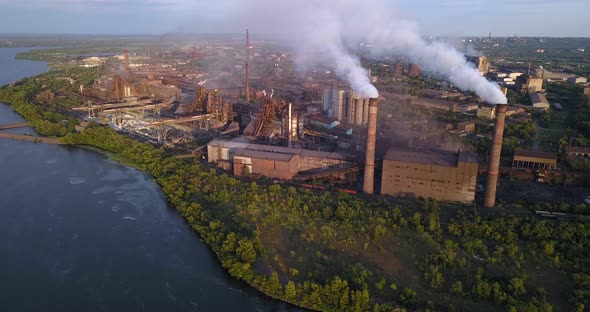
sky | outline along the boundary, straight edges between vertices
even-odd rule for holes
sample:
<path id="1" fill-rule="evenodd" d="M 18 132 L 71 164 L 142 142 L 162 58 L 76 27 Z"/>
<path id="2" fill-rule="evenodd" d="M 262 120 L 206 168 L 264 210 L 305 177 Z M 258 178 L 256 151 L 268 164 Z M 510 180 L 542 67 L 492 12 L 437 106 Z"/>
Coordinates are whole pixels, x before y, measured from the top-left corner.
<path id="1" fill-rule="evenodd" d="M 238 33 L 248 26 L 235 21 L 231 17 L 237 15 L 245 2 L 241 0 L 30 0 L 0 0 L 0 33 L 40 33 L 103 34 L 162 34 L 172 32 L 211 33 L 219 32 L 230 33 Z M 487 36 L 490 32 L 495 36 L 519 36 L 590 37 L 590 0 L 386 0 L 391 2 L 390 8 L 405 18 L 416 20 L 423 34 L 459 36 Z M 260 8 L 260 19 L 264 21 L 264 8 Z M 336 6 L 339 0 L 324 0 L 333 1 Z"/>

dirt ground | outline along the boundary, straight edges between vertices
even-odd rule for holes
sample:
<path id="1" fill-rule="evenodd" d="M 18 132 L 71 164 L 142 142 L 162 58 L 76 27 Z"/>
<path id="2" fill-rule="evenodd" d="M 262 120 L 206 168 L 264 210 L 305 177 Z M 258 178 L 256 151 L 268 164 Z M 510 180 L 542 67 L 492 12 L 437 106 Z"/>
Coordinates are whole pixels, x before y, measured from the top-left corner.
<path id="1" fill-rule="evenodd" d="M 516 181 L 512 182 L 505 178 L 501 178 L 498 188 L 498 199 L 508 203 L 516 202 L 521 199 L 531 202 L 537 202 L 541 203 L 548 202 L 552 203 L 561 202 L 566 202 L 573 205 L 583 203 L 585 198 L 590 195 L 590 185 L 585 187 L 579 186 L 566 186 L 554 185 L 543 183 Z"/>

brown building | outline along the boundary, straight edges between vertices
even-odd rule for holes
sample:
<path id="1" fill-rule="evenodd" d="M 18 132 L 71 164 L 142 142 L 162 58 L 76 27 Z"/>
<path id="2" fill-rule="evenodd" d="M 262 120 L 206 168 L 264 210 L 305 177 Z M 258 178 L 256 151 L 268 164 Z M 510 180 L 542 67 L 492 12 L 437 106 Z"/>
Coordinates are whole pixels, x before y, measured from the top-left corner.
<path id="1" fill-rule="evenodd" d="M 297 155 L 268 152 L 263 151 L 247 150 L 239 150 L 234 153 L 233 164 L 234 175 L 239 176 L 250 174 L 254 174 L 274 178 L 286 180 L 292 179 L 298 172 Z"/>
<path id="2" fill-rule="evenodd" d="M 584 86 L 583 94 L 586 96 L 590 96 L 590 86 L 586 86 L 585 88 Z"/>
<path id="3" fill-rule="evenodd" d="M 459 151 L 459 152 L 438 151 L 422 152 L 391 148 L 384 157 L 381 190 L 382 194 L 401 196 L 408 195 L 447 201 L 453 201 L 467 203 L 473 202 L 475 197 L 478 166 L 476 155 L 471 153 Z"/>
<path id="4" fill-rule="evenodd" d="M 323 170 L 328 170 L 336 168 L 346 168 L 354 166 L 355 162 L 353 157 L 347 154 L 332 152 L 327 152 L 275 146 L 255 144 L 248 142 L 236 140 L 222 139 L 217 139 L 208 143 L 207 149 L 208 161 L 217 164 L 218 167 L 233 172 L 237 175 L 244 175 L 244 166 L 249 169 L 245 173 L 257 174 L 269 177 L 288 180 L 299 174 L 304 174 L 312 171 Z"/>
<path id="5" fill-rule="evenodd" d="M 459 109 L 459 103 L 439 99 L 421 98 L 413 97 L 411 100 L 411 105 L 414 107 L 420 108 L 433 111 L 443 112 L 447 111 L 452 112 L 457 112 Z"/>
<path id="6" fill-rule="evenodd" d="M 467 60 L 475 65 L 481 75 L 484 75 L 488 73 L 490 68 L 490 64 L 488 58 L 485 56 L 469 56 L 471 57 L 467 57 Z"/>
<path id="7" fill-rule="evenodd" d="M 525 150 L 516 150 L 514 154 L 513 163 L 513 168 L 517 168 L 522 169 L 526 168 L 533 169 L 555 169 L 557 166 L 557 157 L 555 153 L 535 151 Z"/>
<path id="8" fill-rule="evenodd" d="M 543 79 L 541 78 L 535 78 L 531 76 L 524 75 L 520 75 L 516 80 L 516 88 L 518 91 L 525 92 L 535 93 L 536 92 L 543 92 Z"/>
<path id="9" fill-rule="evenodd" d="M 467 122 L 461 122 L 457 124 L 457 130 L 461 132 L 464 132 L 471 133 L 475 131 L 475 122 L 469 121 L 465 121 Z"/>
<path id="10" fill-rule="evenodd" d="M 571 146 L 567 146 L 565 149 L 565 153 L 566 153 L 568 159 L 583 158 L 590 158 L 590 148 L 586 147 Z"/>

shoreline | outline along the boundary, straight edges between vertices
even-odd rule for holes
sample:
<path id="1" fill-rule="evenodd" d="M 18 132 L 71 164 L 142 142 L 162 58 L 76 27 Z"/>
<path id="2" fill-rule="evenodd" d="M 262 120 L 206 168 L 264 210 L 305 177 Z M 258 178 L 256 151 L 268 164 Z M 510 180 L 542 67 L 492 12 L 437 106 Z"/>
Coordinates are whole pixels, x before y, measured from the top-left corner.
<path id="1" fill-rule="evenodd" d="M 264 291 L 252 281 L 233 276 L 227 268 L 223 264 L 223 260 L 214 249 L 214 247 L 205 239 L 204 234 L 195 228 L 190 222 L 169 199 L 169 194 L 166 193 L 158 178 L 140 164 L 128 158 L 121 154 L 94 145 L 86 144 L 66 143 L 59 139 L 43 137 L 35 131 L 38 136 L 23 135 L 0 132 L 0 139 L 5 139 L 65 146 L 84 149 L 105 155 L 109 159 L 114 161 L 121 165 L 130 167 L 140 171 L 148 175 L 156 184 L 167 202 L 169 207 L 174 209 L 184 221 L 186 225 L 190 226 L 192 231 L 201 242 L 205 244 L 208 250 L 215 258 L 217 265 L 220 265 L 224 273 L 230 278 L 237 282 L 243 283 L 244 286 L 256 291 L 258 295 L 263 297 L 267 300 L 284 303 L 295 308 L 310 311 L 320 311 L 285 300 Z M 19 115 L 24 120 L 28 122 L 24 117 L 13 109 L 11 103 L 2 102 L 0 104 L 8 106 L 11 110 Z M 128 136 L 115 132 L 119 136 L 141 143 L 140 141 Z M 183 160 L 173 157 L 161 157 L 164 159 L 172 159 L 181 161 Z"/>

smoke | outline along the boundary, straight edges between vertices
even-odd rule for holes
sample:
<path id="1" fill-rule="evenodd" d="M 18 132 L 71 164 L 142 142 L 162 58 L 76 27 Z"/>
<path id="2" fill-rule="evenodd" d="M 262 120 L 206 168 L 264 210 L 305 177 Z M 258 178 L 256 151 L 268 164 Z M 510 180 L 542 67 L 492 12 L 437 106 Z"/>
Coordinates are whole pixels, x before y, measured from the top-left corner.
<path id="1" fill-rule="evenodd" d="M 231 21 L 241 23 L 240 27 L 249 28 L 256 32 L 280 34 L 295 51 L 299 62 L 308 66 L 321 65 L 332 67 L 338 76 L 349 81 L 352 88 L 363 97 L 377 97 L 378 93 L 367 76 L 367 70 L 363 68 L 357 54 L 361 52 L 368 52 L 375 57 L 394 56 L 404 58 L 417 65 L 425 72 L 444 77 L 460 89 L 474 92 L 487 102 L 493 104 L 506 103 L 507 100 L 497 84 L 488 82 L 465 58 L 458 50 L 447 44 L 435 41 L 429 42 L 423 38 L 416 23 L 401 17 L 389 0 L 304 0 L 300 1 L 284 0 L 227 0 L 234 12 L 227 15 L 225 26 Z"/>

